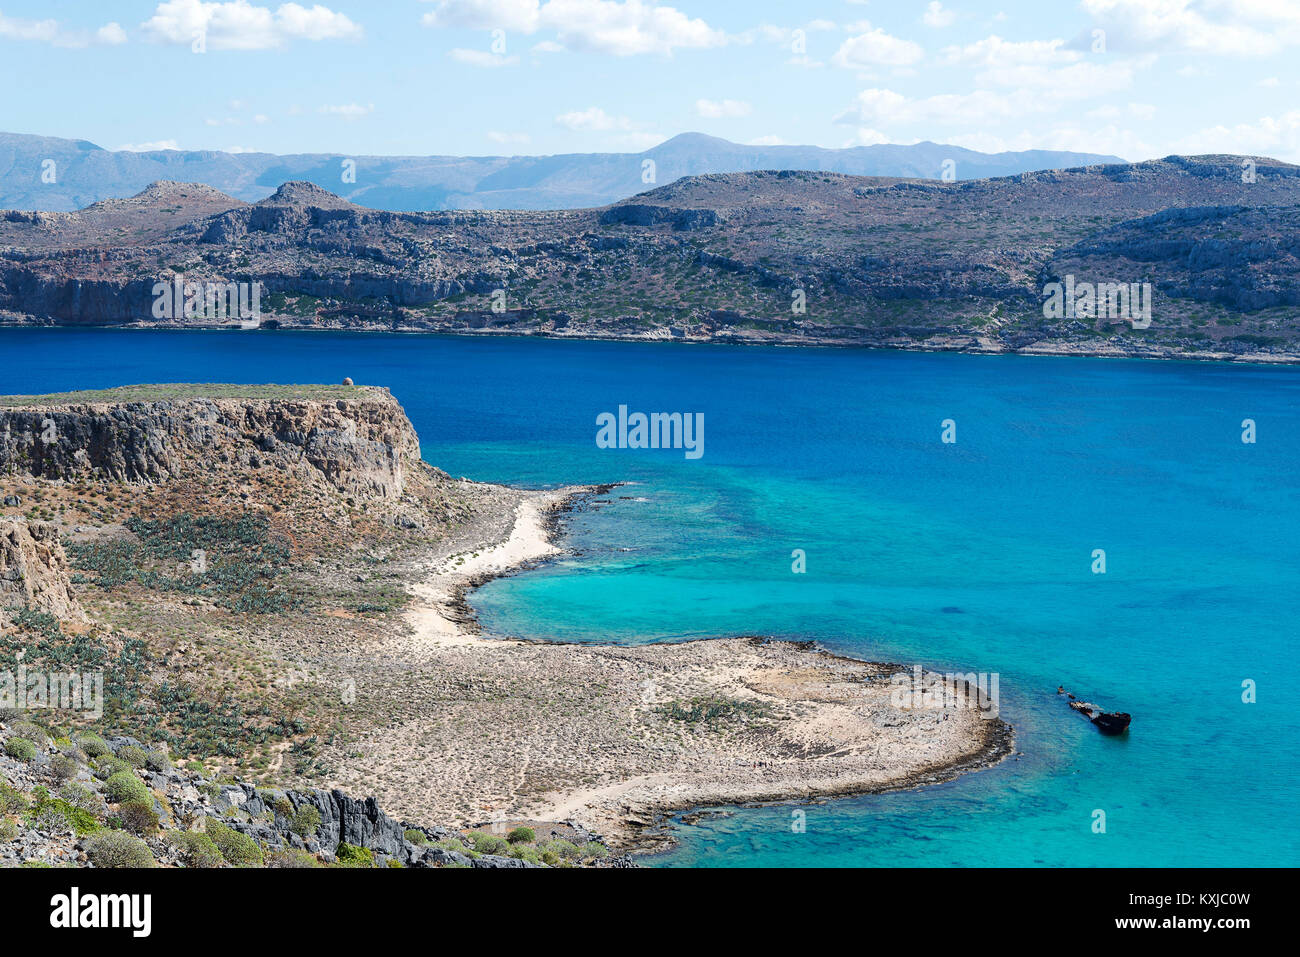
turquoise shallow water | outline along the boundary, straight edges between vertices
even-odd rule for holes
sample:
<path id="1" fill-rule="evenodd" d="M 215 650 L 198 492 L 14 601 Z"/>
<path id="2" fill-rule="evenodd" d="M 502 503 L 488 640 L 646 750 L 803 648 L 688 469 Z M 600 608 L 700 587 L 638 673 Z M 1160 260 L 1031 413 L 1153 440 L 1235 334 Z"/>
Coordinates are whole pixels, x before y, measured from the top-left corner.
<path id="1" fill-rule="evenodd" d="M 928 790 L 829 802 L 805 808 L 807 830 L 793 833 L 790 807 L 727 809 L 676 831 L 680 848 L 655 862 L 664 865 L 1294 865 L 1300 862 L 1300 795 L 1293 776 L 1300 743 L 1295 612 L 1300 592 L 1300 370 L 1178 363 L 427 337 L 42 330 L 0 332 L 9 392 L 39 392 L 147 381 L 337 381 L 344 376 L 392 387 L 420 431 L 424 457 L 454 474 L 537 485 L 629 479 L 610 506 L 575 517 L 569 529 L 579 556 L 485 586 L 473 599 L 489 630 L 567 640 L 639 642 L 757 632 L 812 639 L 857 656 L 1000 674 L 1002 714 L 1017 728 L 1017 759 Z M 597 449 L 595 416 L 621 404 L 636 410 L 705 413 L 705 455 L 691 462 L 680 452 Z M 1135 715 L 1131 734 L 1104 739 L 1051 694 L 1059 682 Z M 940 422 L 957 421 L 957 444 L 940 443 Z M 1257 421 L 1257 444 L 1240 442 L 1242 419 Z M 1258 682 L 1258 704 L 1240 701 L 1244 679 Z M 791 574 L 793 549 L 806 551 L 807 573 Z M 1096 548 L 1106 549 L 1107 574 L 1089 570 Z M 1108 815 L 1105 835 L 1090 828 L 1097 808 Z"/>

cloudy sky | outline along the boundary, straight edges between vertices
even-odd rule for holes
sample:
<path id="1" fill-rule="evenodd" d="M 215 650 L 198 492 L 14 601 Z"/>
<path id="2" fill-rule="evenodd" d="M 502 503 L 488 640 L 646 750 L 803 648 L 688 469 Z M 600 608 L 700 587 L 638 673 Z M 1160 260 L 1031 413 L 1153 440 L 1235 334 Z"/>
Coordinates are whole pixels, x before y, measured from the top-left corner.
<path id="1" fill-rule="evenodd" d="M 670 0 L 326 0 L 326 4 L 128 0 L 0 0 L 0 78 L 5 91 L 0 130 L 86 139 L 106 148 L 226 149 L 357 154 L 537 154 L 586 151 L 639 151 L 680 132 L 696 130 L 739 142 L 849 145 L 930 140 L 987 151 L 1044 148 L 1112 153 L 1134 161 L 1176 152 L 1268 155 L 1300 163 L 1300 0 L 799 0 Z"/>

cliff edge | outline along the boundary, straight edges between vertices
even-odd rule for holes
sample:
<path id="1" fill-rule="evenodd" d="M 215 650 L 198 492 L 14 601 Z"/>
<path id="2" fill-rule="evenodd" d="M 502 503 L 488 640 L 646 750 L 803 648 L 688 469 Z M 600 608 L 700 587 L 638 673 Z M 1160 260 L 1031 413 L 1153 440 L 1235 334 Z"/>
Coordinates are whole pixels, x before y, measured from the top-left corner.
<path id="1" fill-rule="evenodd" d="M 243 481 L 281 477 L 367 501 L 394 502 L 403 494 L 411 470 L 419 465 L 419 438 L 401 406 L 386 388 L 361 386 L 304 386 L 164 385 L 56 395 L 6 397 L 0 407 L 0 471 L 47 480 L 89 479 L 151 484 L 186 477 L 212 481 L 224 475 Z"/>

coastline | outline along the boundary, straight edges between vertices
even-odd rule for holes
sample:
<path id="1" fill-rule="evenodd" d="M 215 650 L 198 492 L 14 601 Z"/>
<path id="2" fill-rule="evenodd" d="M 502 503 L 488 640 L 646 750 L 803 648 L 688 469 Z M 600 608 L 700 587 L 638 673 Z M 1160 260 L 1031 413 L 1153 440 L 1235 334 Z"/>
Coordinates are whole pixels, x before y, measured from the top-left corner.
<path id="1" fill-rule="evenodd" d="M 476 826 L 490 822 L 575 823 L 600 835 L 616 849 L 643 852 L 664 850 L 674 842 L 661 826 L 673 815 L 712 807 L 811 801 L 908 789 L 933 784 L 994 765 L 1013 752 L 1014 732 L 1005 722 L 955 708 L 923 711 L 890 707 L 888 680 L 905 666 L 864 661 L 830 653 L 814 643 L 776 640 L 750 635 L 645 645 L 594 644 L 484 636 L 467 596 L 483 584 L 563 555 L 559 516 L 618 487 L 609 484 L 517 493 L 513 522 L 493 541 L 434 560 L 411 590 L 417 600 L 405 615 L 410 635 L 392 640 L 389 649 L 425 665 L 451 666 L 463 683 L 512 689 L 497 718 L 495 747 L 519 757 L 499 763 L 480 756 L 467 764 L 463 747 L 450 746 L 451 758 L 418 748 L 426 780 L 404 785 L 413 769 L 377 747 L 361 749 L 375 760 L 374 772 L 358 769 L 384 802 L 404 812 Z M 537 679 L 606 689 L 592 709 L 555 719 L 521 684 Z M 739 702 L 749 711 L 711 727 L 674 727 L 659 714 L 670 703 L 710 695 Z M 439 775 L 457 779 L 478 815 L 450 807 Z M 417 716 L 402 732 L 426 739 L 439 721 Z M 535 772 L 542 783 L 528 787 Z"/>
<path id="2" fill-rule="evenodd" d="M 92 325 L 9 321 L 0 316 L 0 330 L 101 330 L 125 332 L 267 332 L 304 334 L 321 333 L 448 336 L 458 338 L 512 338 L 588 342 L 632 342 L 682 345 L 763 346 L 803 349 L 854 349 L 925 353 L 952 353 L 970 355 L 1116 359 L 1281 366 L 1300 365 L 1300 352 L 1258 353 L 1205 350 L 1185 351 L 1153 344 L 1139 348 L 1117 343 L 1094 345 L 1086 342 L 1038 340 L 1019 347 L 970 334 L 938 335 L 926 340 L 824 338 L 820 339 L 764 334 L 729 334 L 704 337 L 674 336 L 666 328 L 643 334 L 601 333 L 589 330 L 572 334 L 549 330 L 430 328 L 363 325 L 358 327 L 281 325 L 246 330 L 230 324 L 193 324 L 181 327 L 171 323 L 142 322 Z"/>

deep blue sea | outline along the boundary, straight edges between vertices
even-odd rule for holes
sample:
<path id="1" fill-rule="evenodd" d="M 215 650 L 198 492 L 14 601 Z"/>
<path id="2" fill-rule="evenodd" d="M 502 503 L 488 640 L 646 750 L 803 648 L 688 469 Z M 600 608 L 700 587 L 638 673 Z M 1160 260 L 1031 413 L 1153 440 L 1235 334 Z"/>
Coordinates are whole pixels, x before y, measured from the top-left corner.
<path id="1" fill-rule="evenodd" d="M 635 643 L 758 632 L 810 639 L 855 656 L 1000 674 L 1001 714 L 1017 728 L 1017 757 L 930 789 L 806 806 L 806 831 L 794 833 L 790 806 L 726 809 L 675 831 L 680 847 L 655 861 L 666 866 L 823 865 L 1300 865 L 1298 642 L 1300 629 L 1300 370 L 1215 364 L 393 335 L 2 330 L 3 393 L 32 393 L 162 381 L 335 382 L 344 378 L 391 387 L 419 430 L 424 458 L 456 475 L 532 486 L 626 480 L 611 505 L 575 517 L 569 530 L 579 556 L 485 586 L 472 598 L 489 631 L 570 640 Z M 600 450 L 595 440 L 598 413 L 633 410 L 704 413 L 704 456 L 690 461 L 681 450 Z M 1135 717 L 1129 735 L 1105 739 L 1053 694 L 1060 683 Z M 945 418 L 956 422 L 956 444 L 940 442 Z M 1256 422 L 1257 442 L 1242 443 L 1242 420 Z M 1093 574 L 1093 550 L 1105 550 L 1106 574 Z M 806 554 L 806 573 L 792 573 L 793 550 Z M 1256 684 L 1257 703 L 1242 702 L 1246 681 Z M 1105 812 L 1105 833 L 1094 833 L 1095 811 Z"/>

